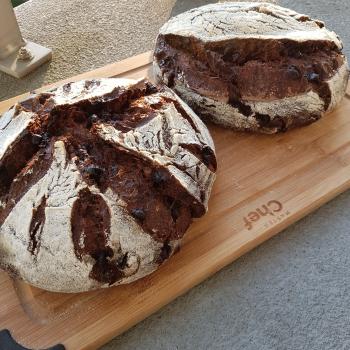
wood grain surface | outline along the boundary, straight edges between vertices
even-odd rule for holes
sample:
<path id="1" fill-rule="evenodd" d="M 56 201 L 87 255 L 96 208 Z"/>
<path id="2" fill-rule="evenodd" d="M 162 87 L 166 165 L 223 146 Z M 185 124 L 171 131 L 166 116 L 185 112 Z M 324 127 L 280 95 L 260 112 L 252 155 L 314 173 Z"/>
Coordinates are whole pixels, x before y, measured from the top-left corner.
<path id="1" fill-rule="evenodd" d="M 132 284 L 83 294 L 61 294 L 45 292 L 18 281 L 13 281 L 4 273 L 0 271 L 0 329 L 7 328 L 21 344 L 34 349 L 43 348 L 62 342 L 68 350 L 85 349 L 95 349 L 140 321 L 239 257 L 336 196 L 350 187 L 350 88 L 348 94 L 336 110 L 311 126 L 277 135 L 258 135 L 232 132 L 213 125 L 209 125 L 216 146 L 218 161 L 218 174 L 209 205 L 208 215 L 193 224 L 187 234 L 182 249 L 156 272 L 150 276 Z M 151 75 L 151 53 L 146 53 L 64 81 L 73 81 L 86 78 L 120 76 L 134 78 Z M 12 105 L 19 97 L 0 103 L 0 113 Z"/>

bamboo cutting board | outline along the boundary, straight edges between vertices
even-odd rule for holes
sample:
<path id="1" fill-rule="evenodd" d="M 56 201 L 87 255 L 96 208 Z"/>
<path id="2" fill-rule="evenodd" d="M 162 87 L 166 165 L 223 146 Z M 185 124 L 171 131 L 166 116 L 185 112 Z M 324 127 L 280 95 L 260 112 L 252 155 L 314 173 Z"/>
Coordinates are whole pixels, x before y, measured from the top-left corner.
<path id="1" fill-rule="evenodd" d="M 218 174 L 209 205 L 209 211 L 206 216 L 192 225 L 186 236 L 182 249 L 154 274 L 130 285 L 81 294 L 60 294 L 46 292 L 29 286 L 21 282 L 12 282 L 5 273 L 0 272 L 0 329 L 9 329 L 16 340 L 26 347 L 37 349 L 61 343 L 69 350 L 84 349 L 95 349 L 132 326 L 219 270 L 223 267 L 350 187 L 350 89 L 338 109 L 315 124 L 304 128 L 273 136 L 238 133 L 211 125 L 209 127 L 215 142 L 218 160 Z M 150 75 L 151 53 L 146 53 L 67 80 L 71 81 L 85 78 L 121 76 L 135 78 Z M 0 113 L 12 105 L 18 98 L 0 103 Z"/>

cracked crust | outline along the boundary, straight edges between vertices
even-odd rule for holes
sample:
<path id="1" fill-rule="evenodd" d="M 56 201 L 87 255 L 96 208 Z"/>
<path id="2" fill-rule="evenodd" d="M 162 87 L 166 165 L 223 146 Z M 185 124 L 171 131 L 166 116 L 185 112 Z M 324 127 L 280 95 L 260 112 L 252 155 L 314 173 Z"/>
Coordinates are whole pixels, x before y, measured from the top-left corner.
<path id="1" fill-rule="evenodd" d="M 206 42 L 214 42 L 241 39 L 288 39 L 300 42 L 307 42 L 311 40 L 326 41 L 333 43 L 341 50 L 342 44 L 337 34 L 326 29 L 322 21 L 312 19 L 308 16 L 274 4 L 259 2 L 228 2 L 224 3 L 211 4 L 190 10 L 171 19 L 161 28 L 160 33 L 164 35 L 178 35 L 184 37 L 196 37 Z"/>
<path id="2" fill-rule="evenodd" d="M 67 84 L 45 94 L 34 95 L 16 105 L 0 118 L 0 265 L 11 274 L 43 289 L 61 292 L 79 292 L 132 282 L 152 272 L 176 250 L 193 217 L 200 217 L 206 212 L 210 192 L 215 178 L 216 164 L 213 142 L 204 124 L 173 92 L 166 88 L 159 89 L 147 82 L 121 79 L 101 79 Z"/>
<path id="3" fill-rule="evenodd" d="M 341 53 L 342 44 L 337 34 L 326 29 L 323 22 L 270 3 L 246 2 L 212 4 L 188 11 L 173 18 L 161 28 L 157 41 L 154 57 L 154 70 L 157 77 L 182 97 L 202 118 L 234 129 L 270 133 L 274 133 L 292 128 L 309 124 L 321 118 L 324 113 L 332 110 L 344 96 L 349 74 L 346 57 Z"/>

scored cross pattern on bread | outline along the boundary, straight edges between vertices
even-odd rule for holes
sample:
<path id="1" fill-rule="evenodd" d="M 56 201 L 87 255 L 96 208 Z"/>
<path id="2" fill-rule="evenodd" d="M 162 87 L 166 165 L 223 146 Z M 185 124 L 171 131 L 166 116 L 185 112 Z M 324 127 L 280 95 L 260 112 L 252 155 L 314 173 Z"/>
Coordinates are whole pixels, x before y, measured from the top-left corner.
<path id="1" fill-rule="evenodd" d="M 204 124 L 169 88 L 158 88 L 145 80 L 99 79 L 66 84 L 49 92 L 35 95 L 17 104 L 0 119 L 0 249 L 0 265 L 15 276 L 43 289 L 64 292 L 77 292 L 131 282 L 152 272 L 175 251 L 192 220 L 205 214 L 216 171 L 216 160 L 213 142 Z"/>

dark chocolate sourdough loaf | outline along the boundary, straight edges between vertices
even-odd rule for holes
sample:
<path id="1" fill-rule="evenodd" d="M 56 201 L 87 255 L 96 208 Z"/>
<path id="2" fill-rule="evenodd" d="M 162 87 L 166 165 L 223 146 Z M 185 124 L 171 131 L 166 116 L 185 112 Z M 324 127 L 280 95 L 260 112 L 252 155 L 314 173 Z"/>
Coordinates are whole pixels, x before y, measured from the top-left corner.
<path id="1" fill-rule="evenodd" d="M 145 81 L 118 79 L 101 79 L 67 84 L 47 93 L 36 94 L 13 107 L 0 118 L 0 266 L 15 276 L 43 289 L 64 292 L 77 292 L 131 282 L 152 272 L 174 252 L 193 218 L 199 218 L 205 213 L 216 170 L 216 161 L 212 139 L 202 121 L 168 88 L 158 88 Z"/>
<path id="2" fill-rule="evenodd" d="M 273 4 L 253 2 L 234 2 L 213 4 L 194 9 L 173 18 L 161 28 L 157 41 L 154 57 L 154 68 L 158 78 L 180 95 L 201 117 L 235 129 L 274 133 L 295 127 L 309 124 L 319 119 L 324 113 L 333 109 L 337 105 L 344 95 L 349 75 L 347 61 L 342 52 L 342 44 L 337 35 L 324 27 L 324 23 L 293 11 Z"/>

